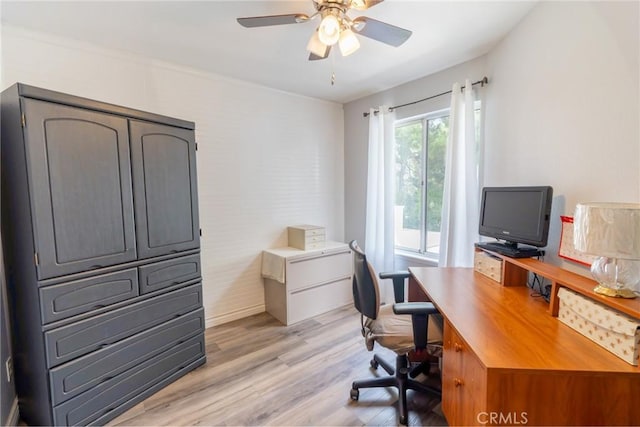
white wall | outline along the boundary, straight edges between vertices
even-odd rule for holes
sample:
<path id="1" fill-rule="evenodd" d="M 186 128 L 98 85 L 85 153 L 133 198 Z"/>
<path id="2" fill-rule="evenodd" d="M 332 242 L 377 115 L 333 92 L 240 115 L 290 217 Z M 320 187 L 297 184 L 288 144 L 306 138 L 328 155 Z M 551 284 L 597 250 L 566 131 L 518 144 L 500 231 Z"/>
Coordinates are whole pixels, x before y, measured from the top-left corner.
<path id="1" fill-rule="evenodd" d="M 487 56 L 487 72 L 492 82 L 487 92 L 485 134 L 485 185 L 522 185 L 549 184 L 554 187 L 554 205 L 550 235 L 550 253 L 556 255 L 560 229 L 559 214 L 573 215 L 576 203 L 583 201 L 640 201 L 640 30 L 638 2 L 542 2 Z"/>
<path id="2" fill-rule="evenodd" d="M 640 201 L 640 81 L 639 58 L 640 47 L 639 2 L 541 2 L 504 39 L 485 56 L 384 92 L 345 105 L 345 178 L 346 239 L 364 239 L 364 196 L 366 188 L 366 160 L 367 120 L 362 118 L 362 112 L 383 102 L 394 104 L 415 100 L 450 89 L 452 83 L 468 77 L 475 80 L 487 75 L 490 84 L 482 89 L 485 108 L 485 185 L 553 185 L 555 194 L 547 260 L 581 272 L 581 268 L 562 262 L 557 256 L 560 228 L 560 215 L 571 215 L 578 201 Z M 422 112 L 436 110 L 440 105 L 421 103 Z M 441 103 L 448 104 L 448 97 L 442 97 Z M 413 106 L 408 115 L 417 114 Z"/>
<path id="3" fill-rule="evenodd" d="M 342 240 L 344 236 L 343 113 L 341 105 L 282 92 L 244 82 L 56 37 L 2 26 L 2 88 L 19 82 L 196 122 L 197 158 L 201 227 L 203 231 L 202 248 L 204 304 L 208 326 L 264 311 L 264 294 L 260 270 L 261 250 L 286 245 L 286 226 L 303 223 L 324 225 L 329 239 Z"/>

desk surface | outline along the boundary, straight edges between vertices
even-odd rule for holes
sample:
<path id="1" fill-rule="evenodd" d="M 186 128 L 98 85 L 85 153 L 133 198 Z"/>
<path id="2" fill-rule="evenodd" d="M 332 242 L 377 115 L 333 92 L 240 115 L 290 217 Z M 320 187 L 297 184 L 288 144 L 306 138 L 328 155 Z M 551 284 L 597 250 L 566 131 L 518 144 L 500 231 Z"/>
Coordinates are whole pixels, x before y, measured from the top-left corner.
<path id="1" fill-rule="evenodd" d="M 640 374 L 640 368 L 632 366 L 562 323 L 548 313 L 548 304 L 543 299 L 531 296 L 532 290 L 526 287 L 505 287 L 468 268 L 426 268 L 409 268 L 416 282 L 469 346 L 487 369 L 557 370 L 579 372 L 594 372 L 622 374 Z"/>

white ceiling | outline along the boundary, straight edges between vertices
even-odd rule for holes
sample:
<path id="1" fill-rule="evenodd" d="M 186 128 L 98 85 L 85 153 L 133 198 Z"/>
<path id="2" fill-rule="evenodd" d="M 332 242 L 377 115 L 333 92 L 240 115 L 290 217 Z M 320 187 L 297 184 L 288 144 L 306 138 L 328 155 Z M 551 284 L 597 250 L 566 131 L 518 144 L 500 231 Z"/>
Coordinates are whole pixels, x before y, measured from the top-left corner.
<path id="1" fill-rule="evenodd" d="M 422 1 L 388 0 L 366 11 L 349 11 L 351 18 L 363 15 L 411 30 L 413 34 L 405 44 L 396 48 L 361 36 L 361 49 L 347 57 L 341 57 L 338 49 L 333 49 L 328 59 L 308 62 L 307 42 L 318 22 L 257 28 L 244 28 L 235 21 L 237 17 L 295 13 L 312 14 L 315 10 L 310 0 L 268 1 L 92 1 L 76 2 L 46 1 L 1 1 L 0 16 L 2 23 L 80 40 L 255 83 L 290 92 L 338 102 L 346 102 L 399 85 L 482 55 L 487 52 L 529 12 L 536 1 Z M 331 74 L 335 72 L 335 84 L 331 85 Z"/>

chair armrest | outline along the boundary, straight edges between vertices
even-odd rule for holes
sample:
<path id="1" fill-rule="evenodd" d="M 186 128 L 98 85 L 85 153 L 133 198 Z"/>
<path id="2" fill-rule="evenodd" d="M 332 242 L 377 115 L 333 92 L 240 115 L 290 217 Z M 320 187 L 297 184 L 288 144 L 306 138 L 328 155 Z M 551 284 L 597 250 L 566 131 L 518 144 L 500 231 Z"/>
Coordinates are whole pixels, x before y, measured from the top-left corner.
<path id="1" fill-rule="evenodd" d="M 400 278 L 404 280 L 410 276 L 410 273 L 407 271 L 397 271 L 395 272 L 383 272 L 379 273 L 379 277 L 382 279 L 389 279 Z"/>
<path id="2" fill-rule="evenodd" d="M 404 303 L 404 287 L 405 281 L 411 274 L 407 271 L 399 271 L 395 272 L 383 272 L 378 275 L 382 279 L 392 279 L 393 283 L 394 293 L 394 299 L 396 303 Z"/>
<path id="3" fill-rule="evenodd" d="M 402 315 L 408 314 L 415 315 L 422 315 L 437 314 L 438 312 L 433 303 L 425 302 L 409 302 L 407 303 L 397 303 L 393 305 L 393 310 L 395 314 Z"/>
<path id="4" fill-rule="evenodd" d="M 428 327 L 429 315 L 435 314 L 439 313 L 433 304 L 428 302 L 410 302 L 406 303 L 398 303 L 393 305 L 393 310 L 395 314 L 402 315 L 412 315 L 412 324 L 415 348 L 418 350 L 422 350 L 427 347 L 428 337 Z"/>

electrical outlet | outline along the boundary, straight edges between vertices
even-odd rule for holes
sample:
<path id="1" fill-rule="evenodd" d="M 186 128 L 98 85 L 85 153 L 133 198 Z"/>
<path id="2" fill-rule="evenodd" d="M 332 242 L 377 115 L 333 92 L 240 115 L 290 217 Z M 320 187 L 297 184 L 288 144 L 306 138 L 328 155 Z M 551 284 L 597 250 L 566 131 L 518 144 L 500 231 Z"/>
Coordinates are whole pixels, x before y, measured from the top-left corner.
<path id="1" fill-rule="evenodd" d="M 12 358 L 10 357 L 6 359 L 5 365 L 7 376 L 7 381 L 10 382 L 12 381 L 13 375 L 13 365 Z"/>

